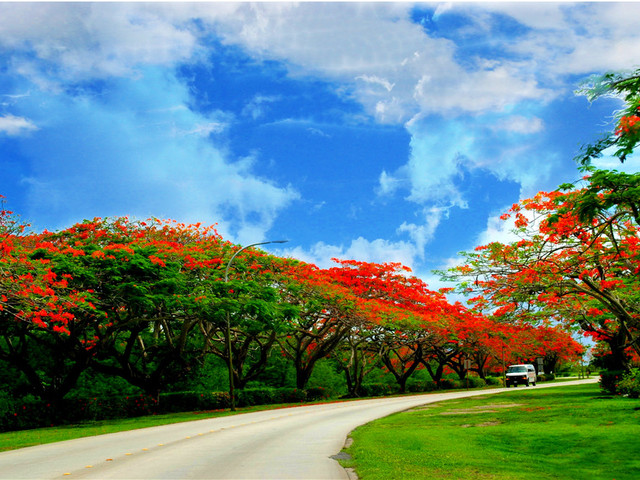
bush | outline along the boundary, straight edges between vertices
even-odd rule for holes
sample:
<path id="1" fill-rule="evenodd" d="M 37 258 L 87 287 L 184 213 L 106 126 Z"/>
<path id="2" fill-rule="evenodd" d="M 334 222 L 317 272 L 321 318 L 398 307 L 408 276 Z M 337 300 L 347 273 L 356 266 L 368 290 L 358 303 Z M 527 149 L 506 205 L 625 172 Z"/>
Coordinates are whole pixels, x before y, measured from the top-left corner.
<path id="1" fill-rule="evenodd" d="M 640 369 L 634 368 L 628 372 L 623 375 L 621 380 L 618 382 L 617 387 L 618 393 L 625 395 L 631 398 L 640 398 Z"/>
<path id="2" fill-rule="evenodd" d="M 269 404 L 278 403 L 276 400 L 275 389 L 265 388 L 258 388 L 256 389 L 245 389 L 237 391 L 237 406 L 244 406 L 267 405 Z"/>
<path id="3" fill-rule="evenodd" d="M 424 391 L 424 382 L 417 382 L 413 381 L 415 382 L 407 382 L 406 387 L 406 391 L 409 392 L 415 393 Z"/>
<path id="4" fill-rule="evenodd" d="M 554 374 L 549 373 L 547 374 L 541 374 L 537 376 L 537 381 L 540 382 L 551 381 L 555 379 L 556 378 Z"/>
<path id="5" fill-rule="evenodd" d="M 325 400 L 331 397 L 330 393 L 326 388 L 320 387 L 311 387 L 306 389 L 306 401 L 312 401 Z"/>
<path id="6" fill-rule="evenodd" d="M 468 376 L 468 384 L 469 388 L 480 388 L 486 386 L 487 384 L 484 379 L 474 376 Z M 466 387 L 467 383 L 466 384 L 467 380 L 466 380 L 462 382 L 465 387 Z"/>
<path id="7" fill-rule="evenodd" d="M 429 392 L 437 390 L 438 386 L 435 381 L 429 380 L 424 383 L 424 390 L 422 391 Z"/>
<path id="8" fill-rule="evenodd" d="M 12 397 L 6 392 L 0 390 L 0 431 L 5 431 L 10 429 L 12 422 L 10 417 L 12 416 L 15 410 L 14 401 Z"/>
<path id="9" fill-rule="evenodd" d="M 621 379 L 623 375 L 624 371 L 608 371 L 604 370 L 600 372 L 600 387 L 603 392 L 608 393 L 613 395 L 618 393 L 617 388 L 617 384 Z"/>
<path id="10" fill-rule="evenodd" d="M 301 389 L 284 387 L 276 389 L 276 393 L 277 399 L 274 403 L 300 403 L 306 401 L 306 391 Z"/>
<path id="11" fill-rule="evenodd" d="M 381 383 L 369 383 L 361 385 L 361 395 L 368 397 L 375 397 L 380 396 L 391 395 L 398 392 L 399 389 L 397 385 L 392 385 Z"/>
<path id="12" fill-rule="evenodd" d="M 490 377 L 486 377 L 485 381 L 487 385 L 494 386 L 502 386 L 503 384 L 502 377 L 494 377 L 488 376 Z"/>
<path id="13" fill-rule="evenodd" d="M 439 383 L 439 388 L 444 390 L 460 388 L 461 384 L 460 380 L 456 380 L 451 378 L 442 378 Z"/>

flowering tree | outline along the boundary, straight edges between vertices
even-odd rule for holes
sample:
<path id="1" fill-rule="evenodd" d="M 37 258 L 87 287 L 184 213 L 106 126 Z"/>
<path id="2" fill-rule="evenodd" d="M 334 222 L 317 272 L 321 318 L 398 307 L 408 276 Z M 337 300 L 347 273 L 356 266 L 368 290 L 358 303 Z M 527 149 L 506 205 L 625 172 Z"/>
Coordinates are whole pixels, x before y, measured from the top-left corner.
<path id="1" fill-rule="evenodd" d="M 577 92 L 586 96 L 591 101 L 606 96 L 620 98 L 625 102 L 625 107 L 617 113 L 617 125 L 613 132 L 608 133 L 595 143 L 584 146 L 576 159 L 580 164 L 587 165 L 594 159 L 602 156 L 603 152 L 610 148 L 617 148 L 613 153 L 623 163 L 634 149 L 640 139 L 640 70 L 629 72 L 610 72 L 603 75 L 593 76 L 585 82 Z"/>
<path id="2" fill-rule="evenodd" d="M 290 331 L 278 339 L 283 354 L 293 361 L 296 371 L 296 386 L 301 389 L 305 387 L 317 362 L 331 355 L 352 330 L 362 324 L 364 320 L 362 311 L 358 308 L 358 301 L 349 290 L 333 284 L 327 272 L 313 265 L 300 262 L 292 262 L 289 270 L 283 273 L 281 280 L 282 295 L 289 304 L 297 308 L 298 314 L 292 321 Z"/>
<path id="3" fill-rule="evenodd" d="M 640 258 L 638 227 L 619 216 L 602 213 L 588 223 L 581 221 L 575 203 L 585 192 L 579 190 L 571 192 L 540 193 L 533 198 L 516 204 L 504 218 L 515 214 L 517 231 L 523 240 L 509 244 L 494 243 L 477 248 L 475 252 L 465 254 L 468 264 L 452 269 L 453 277 L 465 282 L 461 285 L 468 291 L 479 291 L 495 310 L 493 315 L 504 321 L 544 323 L 555 320 L 608 343 L 612 354 L 613 368 L 627 368 L 626 349 L 638 350 L 639 286 L 637 279 Z"/>
<path id="4" fill-rule="evenodd" d="M 86 347 L 95 333 L 92 317 L 94 308 L 85 292 L 77 291 L 69 285 L 69 275 L 56 273 L 50 260 L 34 255 L 34 250 L 41 240 L 40 236 L 23 234 L 25 229 L 10 212 L 3 210 L 0 214 L 0 358 L 20 372 L 29 392 L 55 406 L 73 387 L 81 373 L 87 368 L 92 358 Z M 21 384 L 21 378 L 16 378 L 16 385 Z M 82 316 L 87 320 L 79 320 Z"/>

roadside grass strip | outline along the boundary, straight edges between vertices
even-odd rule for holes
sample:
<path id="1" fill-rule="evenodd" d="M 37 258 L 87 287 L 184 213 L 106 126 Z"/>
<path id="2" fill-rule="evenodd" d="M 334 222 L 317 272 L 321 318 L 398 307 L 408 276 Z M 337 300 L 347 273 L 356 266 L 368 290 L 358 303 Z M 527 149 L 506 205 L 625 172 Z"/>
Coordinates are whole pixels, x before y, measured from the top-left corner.
<path id="1" fill-rule="evenodd" d="M 351 433 L 352 444 L 345 450 L 352 458 L 341 462 L 343 466 L 355 469 L 360 480 L 479 479 L 542 480 L 546 479 L 635 480 L 640 479 L 640 400 L 602 395 L 597 384 L 544 389 L 520 389 L 501 394 L 440 402 L 389 416 L 358 428 Z"/>

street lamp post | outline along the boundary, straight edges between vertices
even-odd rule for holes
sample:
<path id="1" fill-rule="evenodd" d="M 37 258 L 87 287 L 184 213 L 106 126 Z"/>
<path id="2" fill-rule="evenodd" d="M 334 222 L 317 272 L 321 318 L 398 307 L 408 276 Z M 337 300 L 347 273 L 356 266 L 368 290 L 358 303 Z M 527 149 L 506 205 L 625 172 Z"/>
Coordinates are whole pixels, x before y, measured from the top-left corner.
<path id="1" fill-rule="evenodd" d="M 230 315 L 227 309 L 226 316 L 226 327 L 225 338 L 228 357 L 229 388 L 230 402 L 230 411 L 236 411 L 235 402 L 234 382 L 231 343 L 231 334 Z M 225 283 L 228 283 L 228 276 L 229 270 L 233 261 L 239 253 L 251 247 L 268 244 L 279 243 L 287 243 L 289 240 L 278 240 L 274 241 L 260 242 L 248 245 L 235 252 L 229 260 L 226 267 L 224 279 Z"/>

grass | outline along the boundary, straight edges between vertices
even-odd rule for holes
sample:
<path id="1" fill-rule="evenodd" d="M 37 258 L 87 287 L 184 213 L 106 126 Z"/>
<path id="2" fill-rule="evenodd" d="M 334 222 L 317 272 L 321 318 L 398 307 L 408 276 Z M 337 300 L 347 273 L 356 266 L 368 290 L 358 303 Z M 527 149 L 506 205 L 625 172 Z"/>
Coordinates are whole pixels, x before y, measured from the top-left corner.
<path id="1" fill-rule="evenodd" d="M 353 443 L 346 451 L 353 459 L 341 463 L 354 469 L 361 480 L 444 479 L 507 479 L 511 480 L 578 479 L 637 480 L 640 476 L 640 401 L 619 397 L 603 397 L 596 383 L 547 389 L 522 389 L 500 394 L 441 402 L 386 417 L 356 429 L 352 434 Z"/>

